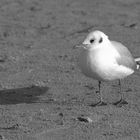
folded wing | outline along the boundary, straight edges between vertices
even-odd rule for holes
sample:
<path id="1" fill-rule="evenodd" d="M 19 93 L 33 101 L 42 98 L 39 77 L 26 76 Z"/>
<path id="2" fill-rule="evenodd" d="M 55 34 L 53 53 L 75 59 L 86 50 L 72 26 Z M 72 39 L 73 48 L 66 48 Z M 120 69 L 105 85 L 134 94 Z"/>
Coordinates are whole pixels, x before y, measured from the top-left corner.
<path id="1" fill-rule="evenodd" d="M 118 52 L 120 55 L 121 56 L 117 58 L 117 63 L 122 66 L 124 66 L 130 69 L 135 70 L 136 68 L 136 63 L 131 53 L 130 52 L 125 46 L 120 43 L 115 41 L 111 41 L 112 45 L 116 47 L 115 48 Z"/>

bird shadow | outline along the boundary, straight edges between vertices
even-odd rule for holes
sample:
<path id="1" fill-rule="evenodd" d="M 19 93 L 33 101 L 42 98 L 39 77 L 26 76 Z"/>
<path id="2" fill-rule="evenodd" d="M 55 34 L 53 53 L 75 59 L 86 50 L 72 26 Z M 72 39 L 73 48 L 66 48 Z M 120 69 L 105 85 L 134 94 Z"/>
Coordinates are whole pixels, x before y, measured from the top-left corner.
<path id="1" fill-rule="evenodd" d="M 45 94 L 48 90 L 50 88 L 46 87 L 34 86 L 29 86 L 31 87 L 18 88 L 14 89 L 10 89 L 0 90 L 0 103 L 1 105 L 14 104 L 18 104 L 25 103 L 30 104 L 28 103 L 33 103 L 37 102 L 38 99 L 39 101 L 39 96 Z"/>

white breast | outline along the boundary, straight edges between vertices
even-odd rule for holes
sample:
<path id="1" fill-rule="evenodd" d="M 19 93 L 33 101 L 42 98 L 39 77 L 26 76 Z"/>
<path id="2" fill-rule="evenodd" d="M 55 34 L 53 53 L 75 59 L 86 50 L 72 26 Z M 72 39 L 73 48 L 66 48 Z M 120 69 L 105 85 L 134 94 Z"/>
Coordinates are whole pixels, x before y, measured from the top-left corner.
<path id="1" fill-rule="evenodd" d="M 131 69 L 118 65 L 116 61 L 116 57 L 119 57 L 119 53 L 115 50 L 111 48 L 112 49 L 104 48 L 99 48 L 84 54 L 87 56 L 83 57 L 83 58 L 86 63 L 86 66 L 84 68 L 84 73 L 86 73 L 88 72 L 89 77 L 91 77 L 100 80 L 98 79 L 105 80 L 111 80 L 120 79 L 125 77 L 133 73 Z"/>

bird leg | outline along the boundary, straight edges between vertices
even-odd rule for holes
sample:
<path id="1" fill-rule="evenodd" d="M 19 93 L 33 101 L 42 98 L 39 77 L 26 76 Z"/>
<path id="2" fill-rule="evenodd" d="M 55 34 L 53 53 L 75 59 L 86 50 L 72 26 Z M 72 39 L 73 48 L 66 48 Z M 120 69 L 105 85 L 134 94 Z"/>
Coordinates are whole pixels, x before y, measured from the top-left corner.
<path id="1" fill-rule="evenodd" d="M 90 105 L 93 107 L 98 106 L 103 106 L 108 104 L 104 102 L 103 101 L 101 89 L 101 81 L 98 81 L 99 92 L 100 100 L 98 103 Z"/>
<path id="2" fill-rule="evenodd" d="M 119 106 L 121 106 L 125 104 L 129 104 L 127 103 L 129 102 L 125 101 L 123 92 L 122 91 L 121 80 L 119 78 L 119 84 L 118 82 L 119 90 L 119 91 L 121 95 L 121 99 L 118 101 L 112 104 Z"/>

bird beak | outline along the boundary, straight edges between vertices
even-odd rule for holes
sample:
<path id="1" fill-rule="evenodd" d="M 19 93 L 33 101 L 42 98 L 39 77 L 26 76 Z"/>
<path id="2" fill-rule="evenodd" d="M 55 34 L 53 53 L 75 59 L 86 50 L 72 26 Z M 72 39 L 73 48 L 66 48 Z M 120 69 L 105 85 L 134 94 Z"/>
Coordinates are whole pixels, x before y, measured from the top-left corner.
<path id="1" fill-rule="evenodd" d="M 73 47 L 76 48 L 81 48 L 88 49 L 89 47 L 89 45 L 87 44 L 79 44 Z"/>

